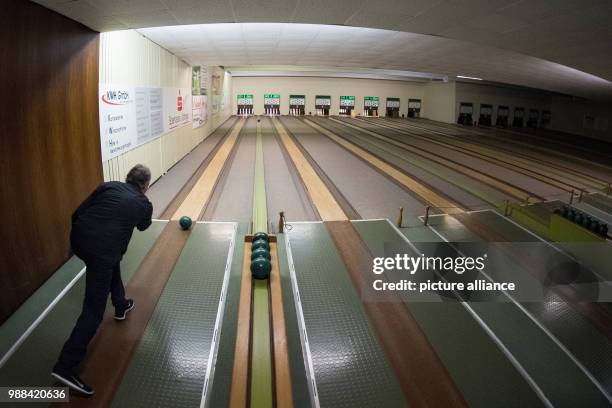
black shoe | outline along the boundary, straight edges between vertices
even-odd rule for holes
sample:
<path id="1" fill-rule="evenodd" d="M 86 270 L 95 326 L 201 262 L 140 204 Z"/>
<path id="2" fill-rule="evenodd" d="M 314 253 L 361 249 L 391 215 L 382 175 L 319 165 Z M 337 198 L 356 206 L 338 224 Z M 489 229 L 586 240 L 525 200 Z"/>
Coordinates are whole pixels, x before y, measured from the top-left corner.
<path id="1" fill-rule="evenodd" d="M 69 370 L 58 369 L 56 366 L 50 374 L 60 382 L 73 389 L 85 395 L 90 396 L 94 394 L 94 390 L 89 386 L 82 381 L 78 376 Z"/>
<path id="2" fill-rule="evenodd" d="M 128 299 L 126 302 L 125 306 L 121 308 L 116 308 L 115 311 L 114 319 L 117 320 L 125 320 L 128 312 L 132 310 L 135 306 L 133 299 Z"/>

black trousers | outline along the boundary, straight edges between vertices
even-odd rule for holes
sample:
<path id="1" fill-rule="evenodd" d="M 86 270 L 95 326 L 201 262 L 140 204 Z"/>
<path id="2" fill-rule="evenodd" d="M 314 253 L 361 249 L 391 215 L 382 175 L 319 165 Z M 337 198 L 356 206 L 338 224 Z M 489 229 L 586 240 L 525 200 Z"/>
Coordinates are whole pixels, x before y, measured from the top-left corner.
<path id="1" fill-rule="evenodd" d="M 92 259 L 86 261 L 86 288 L 82 311 L 70 336 L 64 345 L 58 360 L 57 367 L 68 370 L 76 371 L 85 356 L 88 344 L 95 334 L 103 318 L 109 293 L 110 291 L 113 307 L 123 307 L 126 303 L 124 286 L 122 281 L 119 261 L 115 265 Z"/>

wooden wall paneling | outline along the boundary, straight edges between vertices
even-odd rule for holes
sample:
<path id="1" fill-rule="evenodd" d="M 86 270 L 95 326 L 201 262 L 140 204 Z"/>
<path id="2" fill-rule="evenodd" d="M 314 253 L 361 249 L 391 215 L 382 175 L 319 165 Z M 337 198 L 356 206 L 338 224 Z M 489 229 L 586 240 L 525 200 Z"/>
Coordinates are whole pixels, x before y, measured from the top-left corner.
<path id="1" fill-rule="evenodd" d="M 2 253 L 0 264 L 0 280 L 4 294 L 0 299 L 0 322 L 2 322 L 70 256 L 69 234 L 71 214 L 78 205 L 102 180 L 102 167 L 99 142 L 98 87 L 99 34 L 78 23 L 34 3 L 18 0 L 7 0 L 3 5 L 0 35 L 1 64 L 0 69 L 0 197 Z"/>

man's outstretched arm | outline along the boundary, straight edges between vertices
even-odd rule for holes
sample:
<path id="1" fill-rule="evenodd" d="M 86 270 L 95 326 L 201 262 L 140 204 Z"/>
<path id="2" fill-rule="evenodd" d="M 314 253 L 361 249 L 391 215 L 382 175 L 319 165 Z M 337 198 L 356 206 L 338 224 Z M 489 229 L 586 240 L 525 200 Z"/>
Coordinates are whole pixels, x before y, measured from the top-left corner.
<path id="1" fill-rule="evenodd" d="M 141 221 L 137 224 L 137 228 L 139 231 L 143 231 L 147 229 L 152 223 L 152 215 L 153 207 L 150 201 L 147 198 L 144 211 L 144 215 Z"/>

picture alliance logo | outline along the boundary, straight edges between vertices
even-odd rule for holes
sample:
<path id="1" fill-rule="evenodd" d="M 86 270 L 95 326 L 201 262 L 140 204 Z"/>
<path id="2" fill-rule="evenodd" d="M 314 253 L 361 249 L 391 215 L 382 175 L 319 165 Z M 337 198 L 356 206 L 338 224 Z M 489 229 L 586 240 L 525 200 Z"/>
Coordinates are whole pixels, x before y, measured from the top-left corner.
<path id="1" fill-rule="evenodd" d="M 127 105 L 130 101 L 130 95 L 128 91 L 122 90 L 108 90 L 101 96 L 101 100 L 105 103 L 111 105 Z"/>
<path id="2" fill-rule="evenodd" d="M 487 253 L 480 257 L 454 257 L 426 256 L 422 254 L 417 257 L 410 256 L 406 254 L 398 254 L 393 257 L 380 257 L 374 258 L 373 263 L 372 272 L 378 275 L 391 270 L 408 272 L 412 275 L 419 271 L 455 272 L 457 274 L 462 274 L 467 271 L 480 270 L 484 269 L 486 266 Z"/>

